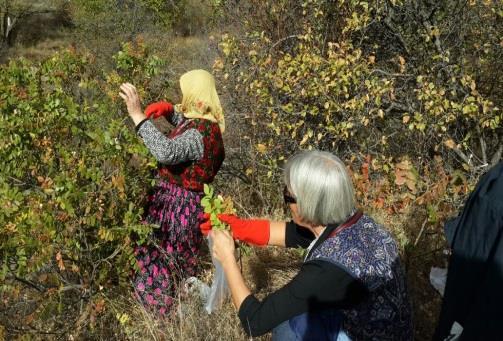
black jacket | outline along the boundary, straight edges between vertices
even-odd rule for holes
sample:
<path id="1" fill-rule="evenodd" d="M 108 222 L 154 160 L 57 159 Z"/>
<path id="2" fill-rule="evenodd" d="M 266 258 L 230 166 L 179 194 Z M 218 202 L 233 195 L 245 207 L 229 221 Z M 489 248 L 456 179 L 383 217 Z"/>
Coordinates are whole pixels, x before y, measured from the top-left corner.
<path id="1" fill-rule="evenodd" d="M 452 250 L 444 298 L 439 322 L 434 339 L 441 340 L 448 336 L 452 325 L 456 321 L 464 328 L 460 340 L 501 340 L 503 336 L 503 162 L 500 162 L 481 178 L 475 189 L 470 195 L 460 216 L 446 223 L 445 228 L 446 236 Z"/>

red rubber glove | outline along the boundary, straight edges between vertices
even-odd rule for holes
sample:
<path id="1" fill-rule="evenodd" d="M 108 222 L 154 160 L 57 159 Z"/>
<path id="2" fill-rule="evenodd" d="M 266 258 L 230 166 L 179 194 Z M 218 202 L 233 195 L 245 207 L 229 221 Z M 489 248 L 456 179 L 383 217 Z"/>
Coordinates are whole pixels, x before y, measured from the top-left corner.
<path id="1" fill-rule="evenodd" d="M 163 101 L 159 101 L 151 104 L 146 107 L 145 111 L 145 115 L 149 118 L 153 117 L 155 119 L 160 117 L 163 116 L 167 117 L 173 114 L 174 110 L 173 106 L 171 103 Z"/>
<path id="2" fill-rule="evenodd" d="M 234 239 L 258 246 L 263 246 L 268 244 L 270 235 L 270 223 L 268 220 L 248 219 L 241 219 L 234 215 L 219 214 L 218 217 L 222 222 L 226 223 L 230 226 L 232 233 Z M 205 221 L 200 225 L 201 232 L 206 236 L 211 231 L 212 227 L 209 214 L 205 214 L 204 217 Z"/>

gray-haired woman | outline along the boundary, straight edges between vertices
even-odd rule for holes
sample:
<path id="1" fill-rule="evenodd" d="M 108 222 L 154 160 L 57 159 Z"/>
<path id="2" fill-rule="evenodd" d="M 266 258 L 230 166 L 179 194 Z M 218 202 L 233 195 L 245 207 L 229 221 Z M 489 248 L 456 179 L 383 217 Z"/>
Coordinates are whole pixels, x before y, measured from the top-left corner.
<path id="1" fill-rule="evenodd" d="M 397 246 L 390 234 L 369 217 L 356 210 L 352 183 L 343 163 L 331 153 L 319 151 L 305 151 L 288 159 L 284 173 L 285 185 L 284 198 L 291 210 L 293 222 L 276 222 L 264 220 L 244 220 L 234 216 L 223 215 L 219 218 L 231 226 L 232 236 L 226 231 L 211 231 L 214 242 L 213 254 L 222 263 L 241 322 L 247 334 L 257 336 L 273 330 L 273 340 L 412 340 L 411 312 L 407 294 L 404 272 L 400 264 Z M 236 262 L 233 238 L 255 245 L 273 245 L 287 247 L 307 247 L 307 255 L 300 271 L 287 285 L 260 301 L 252 295 L 245 283 Z M 201 226 L 203 233 L 208 234 L 212 224 L 208 221 Z"/>

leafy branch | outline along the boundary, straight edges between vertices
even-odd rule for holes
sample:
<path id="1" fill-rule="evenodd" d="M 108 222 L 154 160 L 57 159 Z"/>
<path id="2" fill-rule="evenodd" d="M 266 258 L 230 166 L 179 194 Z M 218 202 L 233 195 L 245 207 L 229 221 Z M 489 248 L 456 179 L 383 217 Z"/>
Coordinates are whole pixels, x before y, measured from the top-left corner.
<path id="1" fill-rule="evenodd" d="M 213 187 L 204 183 L 204 192 L 205 196 L 202 198 L 201 203 L 205 213 L 210 215 L 210 219 L 211 223 L 213 229 L 220 230 L 225 230 L 230 231 L 229 225 L 221 221 L 218 217 L 219 214 L 235 214 L 235 211 L 232 200 L 229 196 L 223 197 L 220 195 L 216 195 Z M 244 243 L 238 242 L 238 249 L 240 254 L 249 255 L 251 251 L 251 247 Z"/>

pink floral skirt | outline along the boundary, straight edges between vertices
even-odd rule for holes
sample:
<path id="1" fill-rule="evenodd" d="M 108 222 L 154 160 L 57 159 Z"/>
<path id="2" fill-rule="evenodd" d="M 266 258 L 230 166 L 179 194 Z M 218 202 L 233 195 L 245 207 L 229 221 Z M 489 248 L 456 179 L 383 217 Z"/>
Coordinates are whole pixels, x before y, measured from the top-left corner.
<path id="1" fill-rule="evenodd" d="M 200 203 L 202 193 L 189 191 L 177 185 L 162 181 L 154 189 L 153 193 L 149 198 L 147 214 L 145 220 L 148 223 L 160 226 L 154 230 L 151 240 L 146 244 L 135 249 L 135 254 L 139 270 L 134 276 L 135 295 L 149 309 L 163 315 L 170 311 L 177 293 L 178 287 L 186 278 L 197 275 L 198 269 L 198 258 L 203 237 L 200 231 L 199 227 L 203 212 Z"/>

